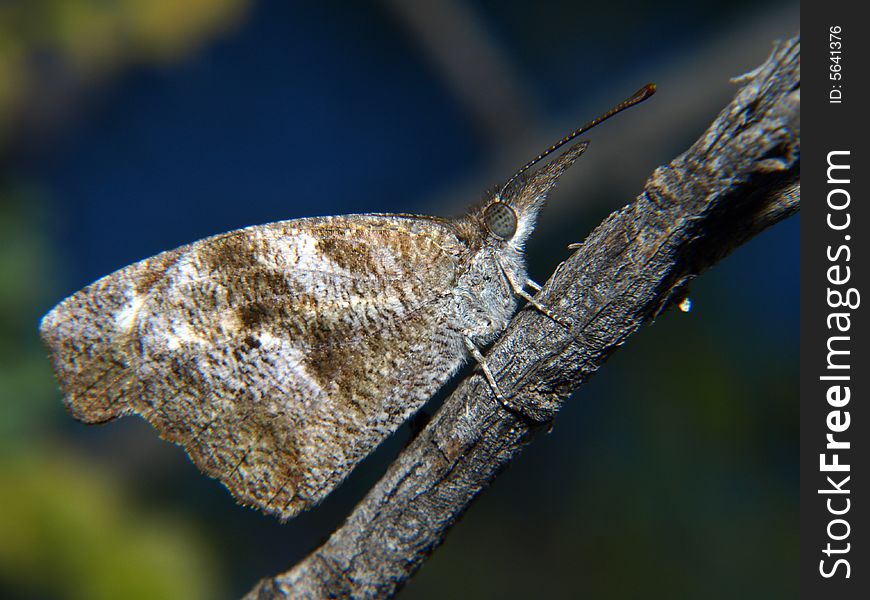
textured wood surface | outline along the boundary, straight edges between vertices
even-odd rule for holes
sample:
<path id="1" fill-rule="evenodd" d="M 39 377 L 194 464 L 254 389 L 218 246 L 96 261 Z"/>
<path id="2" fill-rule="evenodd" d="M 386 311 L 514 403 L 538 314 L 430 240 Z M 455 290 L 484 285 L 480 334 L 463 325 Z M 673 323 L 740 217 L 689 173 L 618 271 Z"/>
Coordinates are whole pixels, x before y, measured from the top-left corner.
<path id="1" fill-rule="evenodd" d="M 795 213 L 800 207 L 800 39 L 796 38 L 777 45 L 766 63 L 737 82 L 741 87 L 732 101 L 690 149 L 653 173 L 638 198 L 606 219 L 548 281 L 538 299 L 561 318 L 570 319 L 570 329 L 530 308 L 521 311 L 488 354 L 486 359 L 513 411 L 498 402 L 478 369 L 465 380 L 337 531 L 318 549 L 286 573 L 260 581 L 248 598 L 388 597 L 395 593 L 443 540 L 452 524 L 529 441 L 555 417 L 562 403 L 635 331 L 684 295 L 686 286 L 697 274 L 764 229 Z"/>

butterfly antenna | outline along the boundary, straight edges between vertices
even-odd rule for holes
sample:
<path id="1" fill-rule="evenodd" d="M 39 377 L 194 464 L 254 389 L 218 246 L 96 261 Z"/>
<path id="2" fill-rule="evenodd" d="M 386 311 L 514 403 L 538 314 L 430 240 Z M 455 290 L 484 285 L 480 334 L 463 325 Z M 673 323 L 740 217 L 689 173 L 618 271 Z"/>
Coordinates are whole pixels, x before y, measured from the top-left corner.
<path id="1" fill-rule="evenodd" d="M 500 198 L 504 193 L 513 182 L 530 168 L 549 155 L 582 134 L 617 114 L 651 97 L 656 92 L 656 85 L 651 83 L 640 89 L 631 96 L 606 112 L 565 136 L 518 170 L 505 184 L 499 193 Z"/>

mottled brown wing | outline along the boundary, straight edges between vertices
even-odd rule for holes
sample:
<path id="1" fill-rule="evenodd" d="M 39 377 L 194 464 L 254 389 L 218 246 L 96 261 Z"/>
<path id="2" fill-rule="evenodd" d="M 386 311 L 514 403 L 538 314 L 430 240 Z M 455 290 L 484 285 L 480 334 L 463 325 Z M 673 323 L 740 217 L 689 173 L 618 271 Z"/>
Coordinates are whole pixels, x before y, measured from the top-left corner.
<path id="1" fill-rule="evenodd" d="M 421 217 L 363 215 L 289 221 L 244 229 L 216 236 L 148 259 L 111 274 L 63 301 L 44 318 L 40 327 L 71 413 L 85 422 L 103 422 L 129 413 L 143 416 L 167 439 L 183 446 L 202 471 L 221 480 L 239 501 L 287 518 L 323 499 L 351 469 L 439 388 L 465 359 L 460 334 L 444 324 L 452 305 L 451 291 L 461 268 L 462 247 L 448 222 Z"/>

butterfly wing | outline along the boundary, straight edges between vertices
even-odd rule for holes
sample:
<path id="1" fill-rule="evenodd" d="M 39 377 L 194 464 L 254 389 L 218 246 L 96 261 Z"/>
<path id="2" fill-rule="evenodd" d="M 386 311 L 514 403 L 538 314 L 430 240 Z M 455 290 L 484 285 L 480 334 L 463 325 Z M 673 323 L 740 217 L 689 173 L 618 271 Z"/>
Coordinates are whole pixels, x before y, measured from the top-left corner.
<path id="1" fill-rule="evenodd" d="M 222 481 L 239 501 L 287 518 L 320 501 L 368 454 L 434 393 L 464 361 L 461 335 L 443 324 L 451 309 L 451 291 L 461 271 L 464 248 L 448 222 L 423 217 L 360 215 L 279 222 L 218 235 L 131 265 L 98 281 L 62 302 L 44 318 L 40 328 L 71 413 L 85 422 L 103 422 L 129 413 L 143 416 L 167 439 L 184 447 L 200 470 Z"/>

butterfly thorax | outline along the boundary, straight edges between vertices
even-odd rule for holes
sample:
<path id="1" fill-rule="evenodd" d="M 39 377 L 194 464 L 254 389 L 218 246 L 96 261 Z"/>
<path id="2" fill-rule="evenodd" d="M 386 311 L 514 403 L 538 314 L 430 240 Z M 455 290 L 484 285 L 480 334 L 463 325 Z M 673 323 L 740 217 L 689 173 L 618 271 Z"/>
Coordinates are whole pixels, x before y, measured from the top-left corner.
<path id="1" fill-rule="evenodd" d="M 527 278 L 526 267 L 522 251 L 513 244 L 489 237 L 474 216 L 469 216 L 456 223 L 460 230 L 464 229 L 474 240 L 469 244 L 472 248 L 466 267 L 459 276 L 453 291 L 454 328 L 468 337 L 477 345 L 486 345 L 505 329 L 510 319 L 516 311 L 519 302 L 509 281 L 524 282 Z"/>

